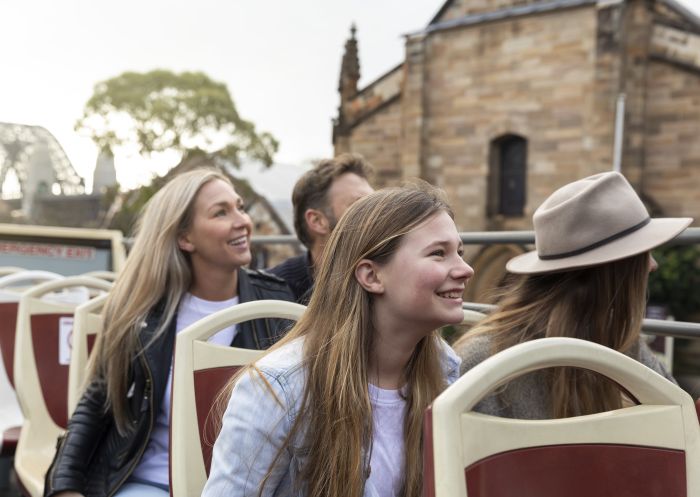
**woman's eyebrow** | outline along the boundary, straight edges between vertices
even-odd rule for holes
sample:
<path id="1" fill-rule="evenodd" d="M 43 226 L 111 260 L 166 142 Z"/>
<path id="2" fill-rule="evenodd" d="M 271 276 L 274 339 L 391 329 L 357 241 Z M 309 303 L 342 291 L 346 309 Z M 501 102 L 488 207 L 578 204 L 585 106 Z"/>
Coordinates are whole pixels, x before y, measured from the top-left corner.
<path id="1" fill-rule="evenodd" d="M 230 202 L 222 200 L 210 205 L 208 208 L 208 210 L 221 207 L 228 207 Z"/>

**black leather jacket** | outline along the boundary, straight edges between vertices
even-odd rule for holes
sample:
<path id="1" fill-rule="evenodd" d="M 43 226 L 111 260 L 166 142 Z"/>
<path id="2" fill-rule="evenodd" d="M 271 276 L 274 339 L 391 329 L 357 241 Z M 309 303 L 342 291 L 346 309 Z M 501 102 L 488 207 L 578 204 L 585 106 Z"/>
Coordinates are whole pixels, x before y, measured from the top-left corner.
<path id="1" fill-rule="evenodd" d="M 105 412 L 106 389 L 103 381 L 95 380 L 88 386 L 69 422 L 67 431 L 58 441 L 56 456 L 46 475 L 44 495 L 51 496 L 63 491 L 76 491 L 88 497 L 101 497 L 112 496 L 133 472 L 146 448 L 165 393 L 174 347 L 176 318 L 144 353 L 133 358 L 131 368 L 132 383 L 129 393 L 129 405 L 132 428 L 126 436 L 119 435 L 110 412 Z M 239 302 L 267 299 L 294 301 L 294 297 L 284 281 L 273 275 L 264 272 L 241 269 L 238 275 Z M 264 349 L 273 344 L 290 325 L 288 321 L 273 319 L 260 319 L 239 324 L 239 330 L 231 346 L 253 349 Z M 163 309 L 157 307 L 148 316 L 139 337 L 141 347 L 150 342 L 160 322 Z"/>

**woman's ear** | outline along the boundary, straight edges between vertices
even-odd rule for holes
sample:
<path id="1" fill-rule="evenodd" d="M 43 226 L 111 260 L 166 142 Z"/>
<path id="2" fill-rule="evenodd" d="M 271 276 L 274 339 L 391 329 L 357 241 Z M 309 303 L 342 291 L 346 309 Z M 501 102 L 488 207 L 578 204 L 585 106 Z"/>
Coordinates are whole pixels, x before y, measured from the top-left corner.
<path id="1" fill-rule="evenodd" d="M 362 259 L 357 265 L 355 269 L 355 277 L 359 284 L 367 291 L 374 294 L 384 294 L 384 288 L 379 276 L 378 268 L 375 262 L 368 259 Z"/>
<path id="2" fill-rule="evenodd" d="M 186 233 L 178 236 L 177 242 L 180 249 L 185 252 L 193 252 L 194 250 L 194 246 L 189 239 L 188 234 Z"/>

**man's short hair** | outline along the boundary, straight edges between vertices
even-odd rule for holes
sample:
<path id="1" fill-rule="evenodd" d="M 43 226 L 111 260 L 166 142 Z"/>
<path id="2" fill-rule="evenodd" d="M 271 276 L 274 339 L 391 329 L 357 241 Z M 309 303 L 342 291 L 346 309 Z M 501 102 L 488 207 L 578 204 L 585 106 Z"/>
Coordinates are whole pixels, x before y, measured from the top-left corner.
<path id="1" fill-rule="evenodd" d="M 371 164 L 359 154 L 344 153 L 334 158 L 321 160 L 310 170 L 305 173 L 295 184 L 292 195 L 292 200 L 294 212 L 294 227 L 298 238 L 307 248 L 311 248 L 312 240 L 305 219 L 305 212 L 309 209 L 316 209 L 328 214 L 329 204 L 327 193 L 335 179 L 344 174 L 351 173 L 368 180 L 373 171 Z"/>

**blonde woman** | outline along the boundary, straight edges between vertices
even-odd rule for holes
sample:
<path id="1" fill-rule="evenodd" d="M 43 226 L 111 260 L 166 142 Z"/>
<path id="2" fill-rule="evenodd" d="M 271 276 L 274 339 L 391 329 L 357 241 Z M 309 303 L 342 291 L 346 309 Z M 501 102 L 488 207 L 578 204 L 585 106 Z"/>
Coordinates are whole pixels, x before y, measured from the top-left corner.
<path id="1" fill-rule="evenodd" d="M 154 195 L 142 214 L 132 250 L 105 306 L 103 332 L 99 337 L 91 361 L 90 381 L 61 441 L 54 461 L 46 477 L 45 496 L 168 496 L 168 436 L 173 349 L 176 333 L 198 319 L 218 310 L 246 301 L 261 299 L 294 299 L 284 281 L 272 276 L 244 269 L 251 259 L 250 244 L 252 225 L 241 198 L 226 177 L 211 169 L 199 169 L 177 176 Z M 282 324 L 275 320 L 258 320 L 222 330 L 210 340 L 221 344 L 260 349 L 270 346 L 279 336 Z"/>
<path id="2" fill-rule="evenodd" d="M 243 373 L 235 383 L 214 450 L 211 474 L 203 493 L 205 497 L 224 496 L 385 497 L 392 496 L 418 497 L 421 492 L 421 432 L 423 410 L 457 376 L 459 360 L 435 331 L 443 325 L 462 321 L 462 292 L 473 271 L 462 259 L 462 245 L 448 206 L 436 190 L 426 185 L 377 191 L 356 202 L 345 212 L 324 250 L 311 300 L 303 317 L 276 348 Z"/>
<path id="3" fill-rule="evenodd" d="M 692 220 L 687 218 L 669 218 L 651 219 L 645 207 L 625 178 L 619 173 L 610 172 L 596 175 L 566 185 L 554 192 L 536 211 L 533 217 L 537 250 L 511 259 L 506 270 L 516 275 L 503 293 L 497 308 L 485 321 L 453 345 L 463 359 L 462 372 L 467 371 L 491 355 L 516 344 L 543 337 L 571 337 L 593 341 L 629 355 L 673 381 L 670 375 L 640 339 L 640 332 L 645 310 L 648 273 L 657 267 L 649 250 L 672 239 L 685 229 Z M 526 419 L 547 419 L 589 414 L 620 408 L 624 398 L 616 385 L 591 372 L 573 368 L 554 368 L 533 373 L 518 378 L 481 401 L 474 410 L 497 416 Z"/>

